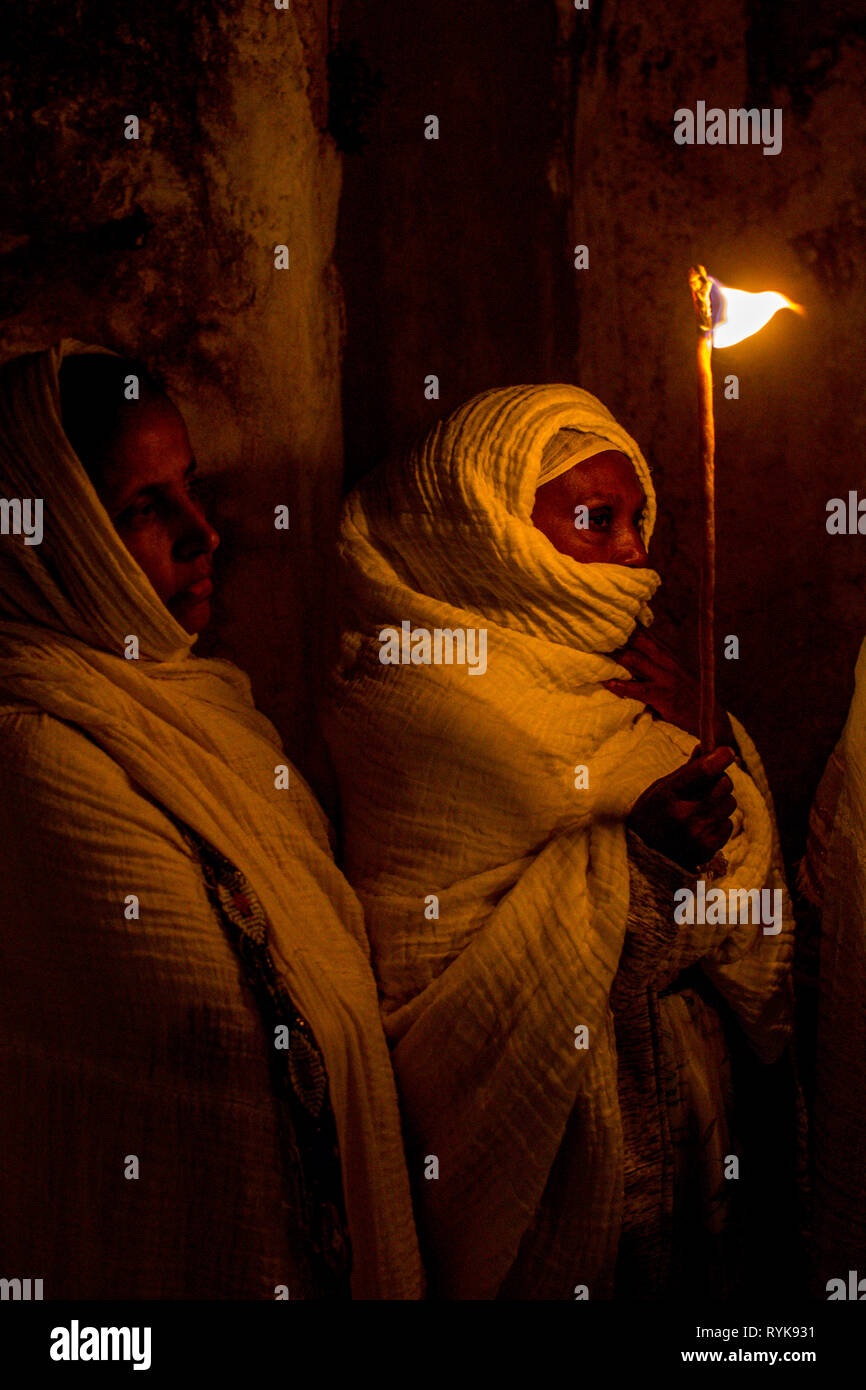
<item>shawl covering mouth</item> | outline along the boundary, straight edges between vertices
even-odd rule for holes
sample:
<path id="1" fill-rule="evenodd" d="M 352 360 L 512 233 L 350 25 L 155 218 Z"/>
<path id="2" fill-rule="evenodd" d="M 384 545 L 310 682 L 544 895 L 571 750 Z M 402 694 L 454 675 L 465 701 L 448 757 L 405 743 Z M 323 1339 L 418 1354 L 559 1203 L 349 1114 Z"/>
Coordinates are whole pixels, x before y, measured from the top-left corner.
<path id="1" fill-rule="evenodd" d="M 606 440 L 630 459 L 646 496 L 642 535 L 648 544 L 657 512 L 649 469 L 635 442 L 592 395 L 569 385 L 511 387 L 479 395 L 432 429 L 412 451 L 368 475 L 346 501 L 340 538 L 347 607 L 326 726 L 342 789 L 346 872 L 362 899 L 402 1103 L 422 1246 L 432 1293 L 443 1297 L 492 1298 L 501 1290 L 550 1182 L 567 1191 L 531 1297 L 570 1298 L 581 1283 L 593 1299 L 611 1294 L 623 1203 L 623 1143 L 610 993 L 623 945 L 630 897 L 625 818 L 640 793 L 687 761 L 697 740 L 648 713 L 641 701 L 614 697 L 601 682 L 629 676 L 610 655 L 644 621 L 659 580 L 653 570 L 578 563 L 558 552 L 530 520 L 543 450 L 559 429 L 573 428 Z M 752 923 L 695 928 L 692 957 L 731 1005 L 757 1054 L 766 1061 L 779 1056 L 789 1034 L 791 921 L 768 788 L 754 746 L 738 724 L 735 729 L 751 774 L 730 769 L 738 804 L 721 890 L 771 888 L 783 891 L 784 926 L 777 936 Z M 483 675 L 446 662 L 383 664 L 382 633 L 403 621 L 415 629 L 486 629 L 487 663 Z M 579 1171 L 554 1170 L 567 1127 L 580 1152 Z M 423 1180 L 429 1156 L 438 1157 L 438 1180 Z M 577 1027 L 589 1028 L 589 1048 L 576 1047 Z"/>
<path id="2" fill-rule="evenodd" d="M 272 952 L 296 1007 L 310 1024 L 324 1056 L 340 1148 L 344 1190 L 354 1256 L 352 1288 L 355 1297 L 414 1298 L 423 1288 L 403 1154 L 393 1077 L 382 1032 L 360 906 L 330 856 L 326 820 L 302 777 L 292 770 L 289 790 L 275 789 L 275 766 L 285 758 L 276 729 L 254 706 L 247 677 L 229 662 L 192 657 L 193 638 L 175 621 L 121 542 L 61 427 L 57 373 L 64 356 L 83 347 L 70 340 L 50 350 L 21 357 L 4 367 L 0 381 L 0 466 L 5 494 L 45 499 L 44 543 L 26 548 L 20 538 L 6 537 L 0 546 L 0 710 L 36 709 L 79 728 L 126 773 L 137 790 L 203 837 L 245 875 L 266 912 Z M 60 776 L 57 791 L 57 821 L 71 814 Z M 124 659 L 126 635 L 139 637 L 140 660 Z M 106 882 L 115 882 L 117 865 L 105 866 Z M 93 940 L 94 969 L 98 969 L 100 940 Z M 176 950 L 183 951 L 181 922 Z M 98 786 L 87 792 L 98 801 Z"/>

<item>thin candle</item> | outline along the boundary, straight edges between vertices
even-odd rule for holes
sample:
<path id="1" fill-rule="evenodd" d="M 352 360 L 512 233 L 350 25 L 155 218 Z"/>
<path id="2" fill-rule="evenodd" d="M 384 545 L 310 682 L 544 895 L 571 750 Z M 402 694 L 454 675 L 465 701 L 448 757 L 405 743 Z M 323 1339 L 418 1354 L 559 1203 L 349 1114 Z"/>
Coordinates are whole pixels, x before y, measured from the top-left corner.
<path id="1" fill-rule="evenodd" d="M 702 483 L 704 531 L 701 558 L 699 634 L 700 671 L 700 741 L 702 755 L 712 752 L 715 746 L 715 585 L 716 578 L 715 473 L 715 444 L 712 367 L 712 350 L 734 345 L 761 329 L 780 308 L 789 308 L 804 314 L 803 308 L 779 293 L 768 291 L 755 294 L 726 287 L 712 277 L 700 266 L 690 268 L 689 280 L 697 326 L 697 377 L 699 458 Z"/>
<path id="2" fill-rule="evenodd" d="M 715 448 L 712 367 L 712 336 L 711 281 L 702 266 L 691 268 L 689 281 L 697 323 L 697 378 L 699 457 L 703 496 L 704 535 L 701 557 L 699 630 L 700 674 L 700 718 L 699 729 L 702 755 L 714 749 L 715 685 Z"/>

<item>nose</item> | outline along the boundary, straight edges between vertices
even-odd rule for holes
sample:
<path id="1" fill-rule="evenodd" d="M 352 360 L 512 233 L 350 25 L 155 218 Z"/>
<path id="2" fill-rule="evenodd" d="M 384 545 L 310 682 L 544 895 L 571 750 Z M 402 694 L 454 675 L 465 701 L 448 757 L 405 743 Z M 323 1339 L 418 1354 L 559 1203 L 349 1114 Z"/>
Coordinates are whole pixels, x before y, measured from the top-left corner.
<path id="1" fill-rule="evenodd" d="M 614 562 L 627 567 L 646 567 L 648 555 L 639 531 L 633 526 L 628 526 L 617 540 Z"/>
<path id="2" fill-rule="evenodd" d="M 184 558 L 201 553 L 212 554 L 220 543 L 220 536 L 208 520 L 202 508 L 194 498 L 186 497 L 179 502 L 179 515 L 175 551 L 179 558 Z"/>

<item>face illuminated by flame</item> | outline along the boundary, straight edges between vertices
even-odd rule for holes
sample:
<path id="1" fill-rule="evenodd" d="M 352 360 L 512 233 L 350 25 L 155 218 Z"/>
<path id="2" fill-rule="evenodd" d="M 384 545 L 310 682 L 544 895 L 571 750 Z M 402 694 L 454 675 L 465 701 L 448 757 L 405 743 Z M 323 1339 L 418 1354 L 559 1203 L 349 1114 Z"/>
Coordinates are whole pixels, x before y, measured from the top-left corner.
<path id="1" fill-rule="evenodd" d="M 533 525 L 545 534 L 558 551 L 581 563 L 607 563 L 635 567 L 646 567 L 648 555 L 639 531 L 646 500 L 632 464 L 624 454 L 612 449 L 580 463 L 537 489 L 532 516 Z M 576 510 L 586 506 L 588 526 L 575 527 Z"/>
<path id="2" fill-rule="evenodd" d="M 114 438 L 109 457 L 103 465 L 96 488 L 118 534 L 176 620 L 190 633 L 199 633 L 210 619 L 212 557 L 220 538 L 207 520 L 197 495 L 196 467 L 184 422 L 177 408 L 163 395 L 141 402 L 131 425 Z"/>

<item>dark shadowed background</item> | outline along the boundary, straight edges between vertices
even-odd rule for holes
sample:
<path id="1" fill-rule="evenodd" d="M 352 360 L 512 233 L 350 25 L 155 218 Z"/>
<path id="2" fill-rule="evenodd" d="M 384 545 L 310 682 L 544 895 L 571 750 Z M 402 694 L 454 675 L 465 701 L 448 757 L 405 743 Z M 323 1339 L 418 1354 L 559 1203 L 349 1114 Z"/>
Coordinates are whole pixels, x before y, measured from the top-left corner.
<path id="1" fill-rule="evenodd" d="M 7 194 L 0 232 L 3 355 L 71 334 L 144 356 L 168 374 L 213 487 L 223 587 L 208 645 L 241 663 L 296 759 L 330 799 L 315 727 L 316 692 L 333 611 L 333 539 L 345 458 L 348 481 L 470 395 L 497 384 L 568 380 L 597 393 L 641 443 L 655 473 L 661 509 L 652 558 L 666 580 L 655 605 L 661 632 L 687 656 L 695 647 L 700 515 L 695 436 L 694 333 L 686 272 L 696 258 L 722 281 L 748 290 L 776 289 L 807 306 L 808 319 L 782 313 L 756 338 L 717 355 L 719 634 L 740 637 L 740 661 L 720 661 L 720 695 L 752 732 L 765 758 L 790 855 L 800 852 L 805 812 L 848 706 L 855 655 L 866 628 L 866 537 L 826 534 L 826 501 L 866 485 L 862 460 L 866 413 L 861 386 L 866 222 L 866 137 L 861 94 L 866 73 L 866 17 L 861 0 L 794 6 L 775 0 L 654 5 L 595 0 L 582 12 L 569 0 L 434 0 L 424 7 L 398 0 L 335 4 L 295 0 L 287 13 L 262 0 L 160 0 L 126 11 L 21 0 L 6 18 L 0 177 Z M 696 104 L 782 108 L 782 153 L 765 157 L 760 146 L 675 146 L 673 112 Z M 290 504 L 290 533 L 273 530 L 273 507 Z M 729 372 L 739 376 L 740 400 L 726 400 L 720 385 Z M 290 270 L 274 270 L 274 245 L 289 245 Z M 574 244 L 589 245 L 589 269 L 574 270 Z M 125 115 L 139 115 L 141 139 L 124 139 Z M 439 376 L 440 400 L 425 400 L 425 377 Z M 439 140 L 424 139 L 426 116 L 439 117 Z"/>

